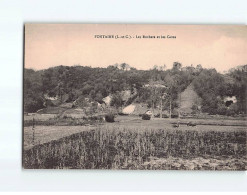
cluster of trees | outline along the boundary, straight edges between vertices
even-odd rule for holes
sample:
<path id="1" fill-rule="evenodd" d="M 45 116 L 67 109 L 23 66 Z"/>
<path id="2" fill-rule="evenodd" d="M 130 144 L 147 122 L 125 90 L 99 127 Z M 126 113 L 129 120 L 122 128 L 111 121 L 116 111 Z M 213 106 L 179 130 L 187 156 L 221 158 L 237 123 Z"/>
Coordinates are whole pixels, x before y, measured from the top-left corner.
<path id="1" fill-rule="evenodd" d="M 118 93 L 124 90 L 131 90 L 132 92 L 141 88 L 145 82 L 148 75 L 143 77 L 146 71 L 140 71 L 130 67 L 130 66 L 124 63 L 117 66 L 115 65 L 111 65 L 106 68 L 94 68 L 83 66 L 74 66 L 70 67 L 66 66 L 59 66 L 51 68 L 45 70 L 35 71 L 31 69 L 24 69 L 24 110 L 27 112 L 34 112 L 44 107 L 45 95 L 52 97 L 57 97 L 60 101 L 65 94 L 69 97 L 65 101 L 70 102 L 77 100 L 79 98 L 88 98 L 97 102 L 102 103 L 103 98 L 109 95 L 119 96 Z M 115 99 L 117 103 L 111 103 L 119 105 L 119 100 Z"/>
<path id="2" fill-rule="evenodd" d="M 29 112 L 35 112 L 41 108 L 45 107 L 44 106 L 44 97 L 42 91 L 42 80 L 41 75 L 37 70 L 37 72 L 31 69 L 25 69 L 24 72 L 24 111 Z"/>
<path id="3" fill-rule="evenodd" d="M 193 84 L 196 92 L 202 99 L 202 112 L 206 112 L 211 114 L 232 115 L 242 113 L 246 113 L 247 107 L 246 100 L 247 96 L 247 72 L 240 70 L 234 70 L 229 73 L 224 75 L 219 73 L 214 69 L 203 69 L 199 75 L 193 80 Z M 223 100 L 227 96 L 236 96 L 237 100 L 237 104 L 233 104 L 228 107 Z"/>
<path id="4" fill-rule="evenodd" d="M 106 68 L 94 68 L 82 66 L 58 66 L 44 70 L 36 71 L 29 69 L 24 69 L 24 110 L 27 112 L 34 112 L 44 107 L 45 95 L 58 98 L 58 100 L 62 100 L 62 96 L 67 95 L 66 101 L 69 102 L 82 98 L 88 98 L 93 101 L 102 103 L 105 96 L 112 95 L 111 106 L 118 107 L 132 103 L 133 101 L 147 104 L 151 107 L 161 106 L 165 108 L 170 107 L 173 109 L 179 106 L 177 100 L 180 93 L 184 90 L 192 83 L 196 92 L 202 99 L 202 111 L 213 114 L 246 113 L 246 91 L 247 75 L 246 71 L 239 70 L 233 70 L 227 74 L 220 74 L 214 69 L 204 69 L 201 65 L 184 67 L 178 62 L 174 62 L 172 69 L 166 69 L 165 65 L 160 67 L 156 66 L 149 70 L 138 70 L 131 67 L 126 63 L 111 65 Z M 238 101 L 230 109 L 226 107 L 223 101 L 223 96 L 236 96 Z M 120 92 L 125 90 L 129 90 L 136 94 L 131 100 L 123 101 Z M 159 89 L 154 87 L 155 83 L 164 86 Z"/>

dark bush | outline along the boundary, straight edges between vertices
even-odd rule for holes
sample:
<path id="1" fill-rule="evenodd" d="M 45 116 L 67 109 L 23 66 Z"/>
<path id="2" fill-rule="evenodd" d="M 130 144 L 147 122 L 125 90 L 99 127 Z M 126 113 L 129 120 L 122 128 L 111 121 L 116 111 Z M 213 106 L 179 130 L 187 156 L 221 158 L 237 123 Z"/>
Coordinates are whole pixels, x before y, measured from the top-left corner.
<path id="1" fill-rule="evenodd" d="M 129 115 L 121 112 L 120 113 L 119 111 L 118 115 L 123 116 Z"/>
<path id="2" fill-rule="evenodd" d="M 95 121 L 98 120 L 98 117 L 96 116 L 91 116 L 87 118 L 91 121 Z"/>
<path id="3" fill-rule="evenodd" d="M 178 114 L 173 114 L 172 113 L 171 118 L 178 118 L 179 117 Z"/>
<path id="4" fill-rule="evenodd" d="M 65 115 L 61 118 L 65 119 L 70 118 L 66 115 Z"/>
<path id="5" fill-rule="evenodd" d="M 235 116 L 235 114 L 234 110 L 230 109 L 226 111 L 226 115 L 229 116 Z"/>
<path id="6" fill-rule="evenodd" d="M 150 120 L 151 116 L 147 114 L 143 114 L 142 117 L 143 120 Z"/>
<path id="7" fill-rule="evenodd" d="M 105 121 L 108 122 L 115 122 L 114 118 L 116 117 L 112 114 L 106 114 L 105 117 Z"/>
<path id="8" fill-rule="evenodd" d="M 26 112 L 33 113 L 43 108 L 44 108 L 43 102 L 44 103 L 42 98 L 34 96 L 30 98 L 25 98 L 24 105 L 24 111 Z"/>

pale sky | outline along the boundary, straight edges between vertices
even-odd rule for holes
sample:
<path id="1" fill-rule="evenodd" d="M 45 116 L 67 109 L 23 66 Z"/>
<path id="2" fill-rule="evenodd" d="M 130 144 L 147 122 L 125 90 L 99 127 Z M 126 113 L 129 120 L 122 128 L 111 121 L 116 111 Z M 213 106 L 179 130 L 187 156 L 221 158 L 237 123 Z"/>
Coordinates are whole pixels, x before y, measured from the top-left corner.
<path id="1" fill-rule="evenodd" d="M 216 68 L 216 70 L 221 72 L 236 66 L 247 64 L 247 26 L 239 25 L 161 25 L 107 24 L 25 24 L 25 67 L 38 70 L 60 65 L 72 66 L 77 65 L 96 67 L 106 67 L 118 63 L 126 63 L 138 69 L 149 69 L 156 65 L 160 66 L 166 64 L 167 68 L 171 68 L 174 61 L 178 61 L 184 66 L 201 64 L 205 68 Z M 165 36 L 169 35 L 176 36 L 176 39 L 139 39 L 135 38 L 127 39 L 105 39 L 95 38 L 95 35 L 128 35 L 133 37 L 146 35 L 157 36 Z"/>

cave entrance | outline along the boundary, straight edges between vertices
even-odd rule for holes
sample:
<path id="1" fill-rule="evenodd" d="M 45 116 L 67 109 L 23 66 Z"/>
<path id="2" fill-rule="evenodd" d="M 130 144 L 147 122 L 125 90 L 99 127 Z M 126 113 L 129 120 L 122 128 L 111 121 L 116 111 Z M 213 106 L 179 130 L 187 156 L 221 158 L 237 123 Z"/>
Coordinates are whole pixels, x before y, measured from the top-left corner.
<path id="1" fill-rule="evenodd" d="M 225 106 L 228 107 L 232 104 L 234 103 L 232 102 L 234 101 L 230 100 L 225 102 Z"/>

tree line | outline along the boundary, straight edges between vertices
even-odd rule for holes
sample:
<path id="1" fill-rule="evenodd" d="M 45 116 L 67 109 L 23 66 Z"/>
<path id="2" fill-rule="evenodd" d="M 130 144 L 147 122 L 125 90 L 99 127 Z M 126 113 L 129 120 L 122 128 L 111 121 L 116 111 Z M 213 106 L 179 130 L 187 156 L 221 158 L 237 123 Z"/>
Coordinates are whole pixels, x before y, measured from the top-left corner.
<path id="1" fill-rule="evenodd" d="M 66 95 L 66 102 L 72 102 L 76 100 L 86 98 L 99 103 L 103 103 L 103 98 L 109 95 L 113 96 L 111 104 L 113 106 L 118 107 L 136 102 L 147 104 L 150 108 L 160 106 L 160 99 L 163 98 L 162 105 L 165 108 L 170 107 L 173 109 L 179 107 L 178 101 L 179 94 L 187 88 L 192 83 L 196 92 L 202 100 L 201 105 L 201 111 L 210 114 L 234 115 L 235 114 L 246 113 L 247 81 L 247 74 L 246 69 L 234 69 L 225 74 L 221 74 L 214 69 L 208 69 L 204 68 L 200 65 L 195 66 L 185 66 L 184 68 L 180 62 L 174 62 L 172 69 L 166 69 L 166 65 L 160 66 L 155 66 L 149 70 L 138 70 L 130 66 L 126 63 L 111 65 L 106 68 L 93 68 L 86 66 L 60 66 L 54 67 L 44 70 L 35 71 L 31 69 L 24 69 L 24 112 L 35 112 L 45 106 L 45 95 L 52 97 L 56 97 L 62 102 L 62 96 Z M 227 107 L 222 99 L 227 96 L 236 96 L 237 103 Z M 125 90 L 130 90 L 133 95 L 128 101 L 123 101 L 120 93 Z M 149 86 L 155 86 L 154 82 L 166 87 L 158 89 Z"/>

